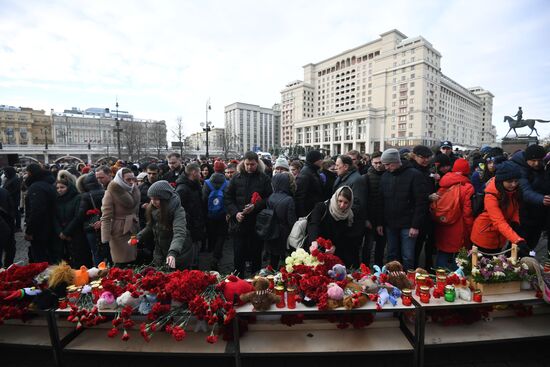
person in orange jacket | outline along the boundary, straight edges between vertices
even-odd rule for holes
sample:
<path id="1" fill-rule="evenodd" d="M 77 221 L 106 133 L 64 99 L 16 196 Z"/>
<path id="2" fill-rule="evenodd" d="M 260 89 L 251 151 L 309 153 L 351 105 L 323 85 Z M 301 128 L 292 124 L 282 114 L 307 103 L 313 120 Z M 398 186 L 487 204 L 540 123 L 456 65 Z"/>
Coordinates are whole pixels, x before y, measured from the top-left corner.
<path id="1" fill-rule="evenodd" d="M 485 191 L 484 206 L 484 211 L 475 219 L 471 236 L 471 241 L 480 248 L 481 251 L 491 253 L 499 252 L 505 245 L 507 240 L 508 242 L 520 244 L 526 241 L 511 227 L 519 225 L 519 209 L 522 199 L 521 189 L 519 186 L 519 179 L 521 176 L 520 168 L 512 162 L 507 161 L 498 165 L 495 177 L 488 181 Z"/>
<path id="2" fill-rule="evenodd" d="M 439 182 L 439 188 L 436 194 L 440 197 L 443 193 L 453 186 L 459 184 L 459 192 L 461 216 L 457 221 L 451 224 L 440 224 L 436 223 L 434 232 L 435 236 L 435 245 L 437 249 L 436 268 L 448 268 L 452 270 L 456 269 L 454 258 L 462 247 L 470 247 L 470 236 L 474 219 L 473 216 L 471 198 L 475 191 L 468 177 L 470 173 L 470 167 L 467 160 L 460 158 L 455 161 L 451 172 L 444 175 Z"/>

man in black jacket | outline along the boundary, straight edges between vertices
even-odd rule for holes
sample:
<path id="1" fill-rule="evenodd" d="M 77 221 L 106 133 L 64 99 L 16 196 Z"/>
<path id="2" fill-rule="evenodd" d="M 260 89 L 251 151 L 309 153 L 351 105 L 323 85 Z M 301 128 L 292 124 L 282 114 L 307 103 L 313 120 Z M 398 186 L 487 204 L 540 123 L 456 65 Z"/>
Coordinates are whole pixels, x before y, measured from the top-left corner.
<path id="1" fill-rule="evenodd" d="M 405 270 L 414 269 L 415 242 L 421 226 L 424 222 L 428 204 L 428 194 L 424 179 L 419 171 L 413 168 L 408 161 L 401 161 L 398 150 L 392 148 L 385 150 L 381 157 L 386 171 L 382 176 L 380 183 L 382 204 L 384 209 L 383 214 L 377 221 L 377 230 L 379 235 L 384 235 L 384 229 L 388 240 L 388 261 L 396 260 L 401 261 Z"/>
<path id="2" fill-rule="evenodd" d="M 255 152 L 247 152 L 237 169 L 237 173 L 231 180 L 224 193 L 224 202 L 231 224 L 234 247 L 234 267 L 241 277 L 245 276 L 245 262 L 251 261 L 251 272 L 254 273 L 261 269 L 263 243 L 256 234 L 255 227 L 257 214 L 266 207 L 266 202 L 272 191 L 269 177 L 264 174 L 264 164 L 259 159 Z M 259 196 L 258 200 L 252 203 L 253 196 Z"/>
<path id="3" fill-rule="evenodd" d="M 16 250 L 15 233 L 15 217 L 16 207 L 15 207 L 8 191 L 4 188 L 0 188 L 0 267 L 4 267 L 6 268 L 12 264 L 14 259 Z M 3 257 L 5 252 L 5 258 Z"/>
<path id="4" fill-rule="evenodd" d="M 323 185 L 319 172 L 322 165 L 323 154 L 316 150 L 312 150 L 306 154 L 306 164 L 302 169 L 299 174 L 296 181 L 297 189 L 295 195 L 295 200 L 297 218 L 306 216 L 311 212 L 317 203 L 325 200 Z"/>
<path id="5" fill-rule="evenodd" d="M 14 206 L 15 206 L 15 214 L 14 212 L 15 220 L 15 231 L 21 231 L 21 216 L 19 208 L 21 196 L 21 180 L 12 166 L 8 166 L 3 168 L 4 173 L 6 180 L 3 185 L 3 188 L 7 190 Z"/>
<path id="6" fill-rule="evenodd" d="M 169 182 L 174 187 L 178 179 L 181 175 L 185 173 L 182 163 L 181 154 L 174 152 L 171 153 L 166 156 L 168 164 L 169 170 L 164 176 L 163 179 Z"/>
<path id="7" fill-rule="evenodd" d="M 205 221 L 202 202 L 202 188 L 200 182 L 200 168 L 198 164 L 194 163 L 190 163 L 186 166 L 184 175 L 180 175 L 176 182 L 176 191 L 180 198 L 182 206 L 186 210 L 187 226 L 190 233 L 193 244 L 193 253 L 192 268 L 198 268 L 198 262 L 200 243 L 205 237 Z"/>
<path id="8" fill-rule="evenodd" d="M 420 256 L 424 247 L 425 260 L 422 264 L 424 268 L 429 269 L 433 266 L 433 262 L 432 257 L 434 253 L 434 246 L 433 235 L 434 227 L 430 216 L 429 207 L 426 207 L 425 217 L 424 221 L 419 229 L 420 231 L 416 241 L 415 250 L 415 267 L 420 266 Z M 428 198 L 433 197 L 431 194 L 436 193 L 436 183 L 434 179 L 434 174 L 431 170 L 430 161 L 433 155 L 432 151 L 429 147 L 422 145 L 418 145 L 413 148 L 413 151 L 410 156 L 412 166 L 419 171 L 422 175 L 427 192 Z"/>
<path id="9" fill-rule="evenodd" d="M 374 244 L 374 265 L 383 266 L 383 260 L 386 243 L 386 239 L 384 235 L 379 235 L 376 230 L 377 224 L 377 214 L 383 211 L 383 207 L 380 207 L 381 200 L 379 199 L 381 194 L 380 183 L 381 178 L 385 171 L 384 166 L 381 161 L 382 152 L 373 152 L 371 159 L 371 165 L 366 174 L 361 177 L 366 181 L 368 197 L 367 201 L 369 204 L 367 208 L 367 234 L 362 255 L 362 262 L 370 266 L 370 261 L 373 244 Z"/>
<path id="10" fill-rule="evenodd" d="M 28 175 L 25 183 L 28 188 L 26 199 L 25 212 L 26 225 L 25 234 L 25 239 L 31 243 L 29 260 L 33 262 L 43 262 L 50 261 L 50 252 L 53 241 L 53 224 L 54 208 L 56 197 L 56 192 L 53 184 L 55 181 L 48 171 L 43 170 L 38 164 L 30 164 L 26 170 Z"/>

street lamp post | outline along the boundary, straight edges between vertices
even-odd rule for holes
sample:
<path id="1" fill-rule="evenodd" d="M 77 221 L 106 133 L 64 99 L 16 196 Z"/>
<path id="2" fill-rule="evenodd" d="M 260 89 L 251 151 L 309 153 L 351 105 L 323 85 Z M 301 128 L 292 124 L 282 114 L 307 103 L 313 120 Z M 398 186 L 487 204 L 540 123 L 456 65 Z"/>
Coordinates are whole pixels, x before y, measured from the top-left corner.
<path id="1" fill-rule="evenodd" d="M 121 159 L 121 154 L 120 135 L 121 129 L 120 129 L 119 110 L 119 104 L 117 99 L 116 104 L 116 115 L 115 120 L 116 128 L 115 130 L 117 134 L 117 143 L 118 155 L 118 159 Z"/>
<path id="2" fill-rule="evenodd" d="M 209 99 L 206 104 L 206 118 L 205 123 L 200 125 L 204 125 L 203 131 L 205 131 L 206 135 L 206 139 L 205 143 L 206 145 L 206 149 L 205 156 L 207 161 L 209 158 L 209 131 L 211 131 L 211 124 L 208 119 L 208 111 L 212 109 L 211 108 L 210 99 Z"/>

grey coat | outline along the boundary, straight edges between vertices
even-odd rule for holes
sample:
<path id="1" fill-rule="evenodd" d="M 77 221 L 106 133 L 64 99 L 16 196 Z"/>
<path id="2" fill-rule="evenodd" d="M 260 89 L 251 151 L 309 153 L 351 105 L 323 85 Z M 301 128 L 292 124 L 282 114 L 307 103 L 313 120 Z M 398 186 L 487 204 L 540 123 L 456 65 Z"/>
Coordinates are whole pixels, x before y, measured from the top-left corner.
<path id="1" fill-rule="evenodd" d="M 151 206 L 151 213 L 152 221 L 147 223 L 146 227 L 138 233 L 137 237 L 140 242 L 142 238 L 146 238 L 152 235 L 154 244 L 153 263 L 156 266 L 162 266 L 166 261 L 166 256 L 174 256 L 176 259 L 176 266 L 178 269 L 190 267 L 192 257 L 192 242 L 186 224 L 186 216 L 185 211 L 181 205 L 179 197 L 176 193 L 170 200 L 168 210 L 172 223 L 171 228 L 167 228 L 159 223 L 160 210 Z"/>

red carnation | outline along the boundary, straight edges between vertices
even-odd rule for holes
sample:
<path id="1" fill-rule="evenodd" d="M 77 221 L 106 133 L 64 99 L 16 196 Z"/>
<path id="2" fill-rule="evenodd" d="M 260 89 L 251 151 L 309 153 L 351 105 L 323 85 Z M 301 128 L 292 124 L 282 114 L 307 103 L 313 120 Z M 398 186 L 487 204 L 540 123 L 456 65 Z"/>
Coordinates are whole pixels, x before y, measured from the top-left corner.
<path id="1" fill-rule="evenodd" d="M 209 335 L 206 339 L 208 343 L 213 344 L 217 342 L 218 340 L 218 336 L 216 335 Z"/>
<path id="2" fill-rule="evenodd" d="M 254 192 L 252 195 L 251 200 L 251 204 L 256 205 L 256 203 L 263 199 L 262 198 L 258 192 Z"/>

